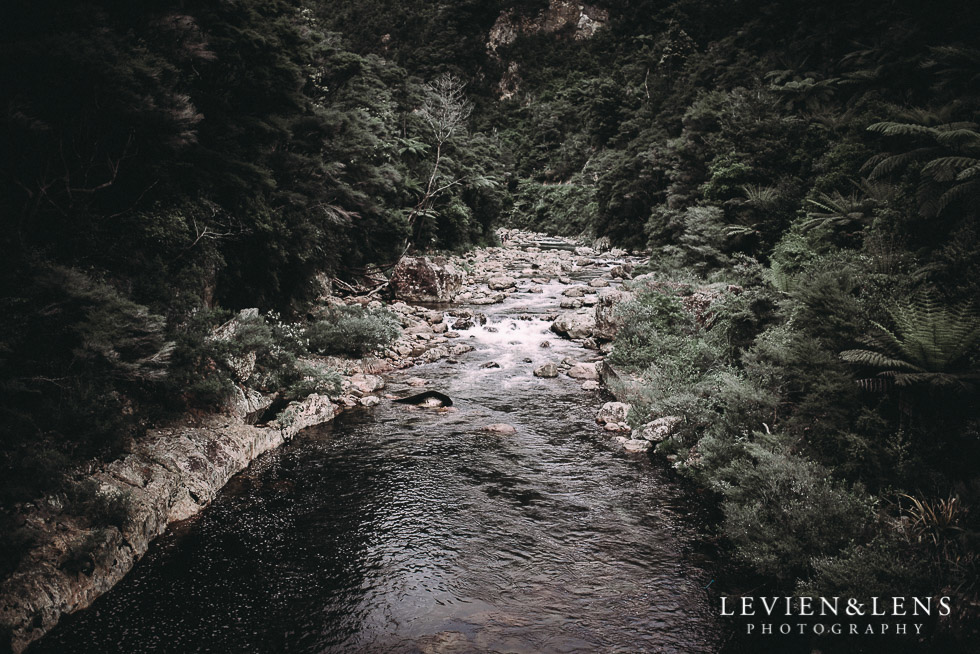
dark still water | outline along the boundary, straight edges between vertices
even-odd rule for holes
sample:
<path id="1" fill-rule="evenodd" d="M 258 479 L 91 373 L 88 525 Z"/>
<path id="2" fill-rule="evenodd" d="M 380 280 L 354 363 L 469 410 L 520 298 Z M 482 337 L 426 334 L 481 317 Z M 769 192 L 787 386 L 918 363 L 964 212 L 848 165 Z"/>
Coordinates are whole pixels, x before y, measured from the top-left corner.
<path id="1" fill-rule="evenodd" d="M 450 412 L 383 402 L 379 408 L 346 412 L 330 427 L 309 431 L 284 448 L 266 456 L 232 481 L 210 508 L 161 537 L 126 579 L 89 609 L 70 617 L 29 652 L 71 653 L 204 652 L 709 652 L 718 650 L 725 632 L 704 590 L 711 576 L 688 556 L 696 539 L 681 492 L 648 463 L 614 452 L 592 419 L 603 398 L 568 378 L 538 379 L 530 374 L 535 366 L 567 357 L 585 361 L 590 353 L 547 332 L 548 321 L 516 319 L 517 315 L 554 310 L 560 288 L 548 286 L 544 295 L 517 295 L 488 312 L 495 332 L 479 326 L 462 333 L 477 348 L 454 363 L 433 364 L 393 376 L 388 391 L 403 396 L 415 391 L 401 382 L 412 375 L 429 379 L 429 388 L 450 394 L 457 402 Z M 501 421 L 516 426 L 517 434 L 491 434 L 480 428 Z M 501 368 L 485 370 L 479 365 L 493 359 Z"/>

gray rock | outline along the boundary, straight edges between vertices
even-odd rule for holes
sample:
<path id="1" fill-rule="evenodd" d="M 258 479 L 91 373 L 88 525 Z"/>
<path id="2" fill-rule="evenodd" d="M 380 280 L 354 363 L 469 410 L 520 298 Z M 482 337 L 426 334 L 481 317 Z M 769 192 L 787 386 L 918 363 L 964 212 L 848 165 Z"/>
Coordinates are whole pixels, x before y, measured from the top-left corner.
<path id="1" fill-rule="evenodd" d="M 600 386 L 599 382 L 595 380 L 587 380 L 581 385 L 582 390 L 586 391 L 590 391 L 599 390 Z"/>
<path id="2" fill-rule="evenodd" d="M 604 288 L 609 286 L 608 280 L 601 278 L 597 278 L 599 279 L 594 279 L 589 282 L 589 286 L 593 288 Z"/>
<path id="3" fill-rule="evenodd" d="M 568 370 L 566 374 L 573 379 L 586 380 L 598 380 L 599 376 L 594 364 L 588 363 L 576 363 Z"/>
<path id="4" fill-rule="evenodd" d="M 563 296 L 571 298 L 576 298 L 583 297 L 586 293 L 584 288 L 580 286 L 576 286 L 565 289 L 562 293 Z"/>
<path id="5" fill-rule="evenodd" d="M 558 365 L 549 362 L 537 368 L 533 372 L 534 376 L 544 378 L 554 378 L 558 376 Z"/>
<path id="6" fill-rule="evenodd" d="M 385 384 L 384 379 L 377 375 L 358 373 L 351 376 L 350 381 L 351 387 L 358 390 L 362 394 L 368 394 L 384 388 Z"/>
<path id="7" fill-rule="evenodd" d="M 381 400 L 376 396 L 370 395 L 361 398 L 359 402 L 362 406 L 367 407 L 373 407 L 379 405 Z"/>
<path id="8" fill-rule="evenodd" d="M 627 416 L 632 406 L 622 402 L 606 402 L 600 409 L 596 417 L 596 422 L 600 424 L 615 423 L 621 423 L 626 422 Z"/>
<path id="9" fill-rule="evenodd" d="M 569 338 L 585 338 L 591 336 L 595 327 L 595 316 L 591 313 L 566 312 L 560 315 L 555 321 L 552 326 L 552 331 Z"/>
<path id="10" fill-rule="evenodd" d="M 613 340 L 622 324 L 622 319 L 618 317 L 616 309 L 619 304 L 635 299 L 635 294 L 628 292 L 615 290 L 611 290 L 599 294 L 598 303 L 594 309 L 595 327 L 594 332 L 596 337 L 603 340 Z"/>
<path id="11" fill-rule="evenodd" d="M 629 439 L 624 442 L 623 445 L 624 450 L 629 453 L 638 454 L 646 452 L 652 445 L 650 441 L 639 439 Z"/>
<path id="12" fill-rule="evenodd" d="M 644 440 L 655 442 L 660 442 L 666 439 L 672 434 L 674 430 L 683 420 L 680 416 L 665 416 L 644 424 L 639 430 L 639 434 Z"/>
<path id="13" fill-rule="evenodd" d="M 459 292 L 463 281 L 463 274 L 444 258 L 414 257 L 403 257 L 393 270 L 389 285 L 397 299 L 413 302 L 451 302 Z"/>
<path id="14" fill-rule="evenodd" d="M 490 278 L 487 283 L 489 288 L 495 291 L 499 291 L 514 287 L 516 285 L 516 281 L 513 277 L 507 276 L 496 276 Z"/>

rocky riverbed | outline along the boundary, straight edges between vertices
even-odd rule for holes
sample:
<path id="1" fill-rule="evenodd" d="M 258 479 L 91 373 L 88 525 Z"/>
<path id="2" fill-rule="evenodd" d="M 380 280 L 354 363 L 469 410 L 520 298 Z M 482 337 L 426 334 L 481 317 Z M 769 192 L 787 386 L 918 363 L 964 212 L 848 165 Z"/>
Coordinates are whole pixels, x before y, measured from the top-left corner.
<path id="1" fill-rule="evenodd" d="M 621 250 L 600 251 L 571 241 L 504 229 L 500 235 L 504 245 L 449 258 L 406 258 L 391 277 L 392 301 L 371 298 L 325 298 L 325 304 L 356 303 L 379 307 L 384 305 L 399 315 L 404 333 L 386 351 L 362 360 L 320 356 L 308 363 L 340 370 L 344 375 L 341 396 L 333 398 L 315 395 L 289 406 L 276 420 L 258 425 L 274 399 L 242 388 L 226 414 L 208 416 L 154 431 L 133 446 L 126 456 L 90 472 L 104 494 L 127 494 L 131 499 L 131 516 L 124 526 L 95 530 L 83 519 L 67 514 L 54 498 L 40 503 L 24 518 L 39 537 L 37 546 L 0 590 L 0 620 L 11 627 L 13 650 L 19 651 L 51 629 L 63 615 L 86 607 L 123 577 L 170 523 L 188 518 L 209 505 L 228 480 L 262 454 L 278 447 L 304 428 L 330 421 L 345 408 L 376 406 L 385 395 L 387 373 L 419 365 L 454 361 L 474 350 L 469 337 L 474 329 L 490 330 L 483 307 L 504 303 L 516 295 L 561 294 L 557 312 L 516 316 L 520 321 L 547 323 L 555 339 L 575 339 L 592 355 L 541 360 L 533 375 L 543 383 L 560 376 L 577 381 L 585 391 L 595 390 L 615 375 L 601 361 L 616 330 L 615 305 L 633 296 L 619 288 L 640 261 Z M 628 452 L 641 453 L 670 432 L 671 417 L 647 424 L 634 435 L 627 421 L 629 405 L 616 402 L 603 405 L 595 418 L 612 439 Z M 97 536 L 99 541 L 90 552 L 91 563 L 81 570 L 65 564 L 80 544 Z M 489 431 L 508 434 L 514 427 L 504 423 L 487 425 Z M 234 321 L 219 331 L 218 337 L 234 338 Z M 572 281 L 583 271 L 590 271 L 588 282 Z M 545 354 L 551 342 L 539 339 L 538 346 Z M 484 367 L 500 367 L 493 360 Z"/>

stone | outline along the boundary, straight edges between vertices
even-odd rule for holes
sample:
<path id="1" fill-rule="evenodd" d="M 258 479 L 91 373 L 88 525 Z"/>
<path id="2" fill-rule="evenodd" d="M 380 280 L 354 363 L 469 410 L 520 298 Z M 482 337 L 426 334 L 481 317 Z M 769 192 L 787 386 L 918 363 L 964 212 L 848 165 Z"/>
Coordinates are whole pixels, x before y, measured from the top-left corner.
<path id="1" fill-rule="evenodd" d="M 562 314 L 556 319 L 551 328 L 555 332 L 563 336 L 574 339 L 579 338 L 586 338 L 592 335 L 596 322 L 593 313 L 566 312 Z"/>
<path id="2" fill-rule="evenodd" d="M 623 445 L 624 450 L 629 453 L 638 454 L 648 451 L 652 445 L 650 441 L 639 439 L 629 439 L 624 442 Z"/>
<path id="3" fill-rule="evenodd" d="M 580 286 L 576 286 L 565 289 L 562 293 L 563 296 L 571 298 L 575 298 L 582 297 L 586 294 L 584 289 Z"/>
<path id="4" fill-rule="evenodd" d="M 469 318 L 461 318 L 456 321 L 453 326 L 453 330 L 466 330 L 471 328 L 475 326 L 473 320 Z"/>
<path id="5" fill-rule="evenodd" d="M 485 369 L 493 369 L 500 368 L 500 363 L 493 361 L 492 361 L 481 364 L 480 368 Z"/>
<path id="6" fill-rule="evenodd" d="M 577 309 L 583 306 L 583 302 L 578 299 L 567 299 L 561 301 L 559 305 L 561 309 Z"/>
<path id="7" fill-rule="evenodd" d="M 601 278 L 597 278 L 590 281 L 588 285 L 593 288 L 604 288 L 609 286 L 609 281 L 605 279 Z"/>
<path id="8" fill-rule="evenodd" d="M 622 320 L 617 314 L 616 308 L 619 304 L 635 299 L 635 294 L 626 291 L 610 290 L 600 294 L 594 310 L 595 327 L 594 332 L 595 336 L 602 340 L 610 341 L 614 339 L 617 332 L 622 325 Z"/>
<path id="9" fill-rule="evenodd" d="M 589 266 L 593 263 L 591 259 L 584 257 L 580 257 L 575 262 L 576 266 L 580 267 L 585 267 Z"/>
<path id="10" fill-rule="evenodd" d="M 483 431 L 502 434 L 513 434 L 517 432 L 516 428 L 511 425 L 504 423 L 496 423 L 484 426 Z"/>
<path id="11" fill-rule="evenodd" d="M 363 394 L 368 394 L 384 388 L 385 384 L 384 379 L 377 375 L 358 373 L 351 376 L 350 381 L 351 387 L 358 390 Z"/>
<path id="12" fill-rule="evenodd" d="M 490 278 L 487 283 L 489 288 L 495 291 L 499 291 L 514 287 L 516 285 L 516 281 L 513 277 L 507 276 L 496 276 Z"/>
<path id="13" fill-rule="evenodd" d="M 552 347 L 550 341 L 546 340 L 543 340 L 539 345 L 540 348 L 545 349 Z"/>
<path id="14" fill-rule="evenodd" d="M 475 347 L 469 344 L 463 343 L 453 346 L 450 350 L 450 354 L 453 356 L 460 356 L 469 352 L 473 351 Z"/>
<path id="15" fill-rule="evenodd" d="M 235 385 L 233 395 L 228 404 L 228 409 L 230 414 L 241 419 L 248 424 L 255 424 L 262 415 L 272 404 L 274 399 L 273 395 L 264 395 L 251 388 Z"/>
<path id="16" fill-rule="evenodd" d="M 463 273 L 442 257 L 402 257 L 393 270 L 389 285 L 396 299 L 412 302 L 428 302 L 439 303 L 452 301 L 460 291 L 463 280 Z"/>
<path id="17" fill-rule="evenodd" d="M 610 274 L 613 278 L 624 279 L 631 279 L 633 270 L 634 268 L 632 264 L 627 263 L 615 266 L 610 270 Z"/>
<path id="18" fill-rule="evenodd" d="M 432 328 L 434 334 L 444 334 L 448 332 L 449 326 L 444 322 L 435 324 Z"/>
<path id="19" fill-rule="evenodd" d="M 573 379 L 586 380 L 599 380 L 599 375 L 594 364 L 588 363 L 576 363 L 568 370 L 566 374 Z"/>
<path id="20" fill-rule="evenodd" d="M 418 387 L 428 385 L 429 381 L 422 378 L 416 377 L 411 377 L 405 381 L 406 384 L 413 387 Z"/>
<path id="21" fill-rule="evenodd" d="M 554 378 L 558 376 L 558 365 L 549 362 L 537 368 L 533 372 L 534 377 L 548 378 Z"/>
<path id="22" fill-rule="evenodd" d="M 579 257 L 594 255 L 595 251 L 590 247 L 582 246 L 580 247 L 576 247 L 574 251 L 576 255 L 581 256 Z"/>
<path id="23" fill-rule="evenodd" d="M 632 406 L 622 402 L 607 402 L 601 407 L 596 416 L 596 422 L 600 424 L 617 423 L 621 423 L 626 422 L 627 416 Z"/>
<path id="24" fill-rule="evenodd" d="M 678 425 L 683 422 L 683 418 L 676 416 L 665 416 L 654 420 L 645 424 L 640 428 L 639 433 L 640 437 L 648 441 L 656 442 L 660 442 L 667 439 Z"/>
<path id="25" fill-rule="evenodd" d="M 590 391 L 599 390 L 600 386 L 599 382 L 595 380 L 587 380 L 581 385 L 582 390 L 586 391 Z"/>
<path id="26" fill-rule="evenodd" d="M 379 405 L 381 400 L 376 396 L 370 395 L 368 396 L 362 397 L 359 401 L 360 404 L 365 407 L 373 407 Z"/>

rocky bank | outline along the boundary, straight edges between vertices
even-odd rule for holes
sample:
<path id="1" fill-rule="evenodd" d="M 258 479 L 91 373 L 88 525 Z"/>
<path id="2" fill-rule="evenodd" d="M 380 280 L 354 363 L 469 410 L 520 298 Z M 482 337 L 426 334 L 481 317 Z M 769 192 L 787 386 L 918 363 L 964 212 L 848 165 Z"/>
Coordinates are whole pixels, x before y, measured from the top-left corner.
<path id="1" fill-rule="evenodd" d="M 123 577 L 171 522 L 185 520 L 209 504 L 229 479 L 262 454 L 283 444 L 301 429 L 328 421 L 345 408 L 375 406 L 385 386 L 381 373 L 463 355 L 473 349 L 459 333 L 487 321 L 479 307 L 502 302 L 517 291 L 541 292 L 543 284 L 563 284 L 561 311 L 544 317 L 557 337 L 576 339 L 595 353 L 595 362 L 560 361 L 544 365 L 534 372 L 544 382 L 561 374 L 579 380 L 587 391 L 599 388 L 599 378 L 624 401 L 606 404 L 596 418 L 612 442 L 631 452 L 641 453 L 668 436 L 676 418 L 663 417 L 634 430 L 628 422 L 630 380 L 621 379 L 600 357 L 609 352 L 618 327 L 615 308 L 655 280 L 631 276 L 638 259 L 621 250 L 600 250 L 540 234 L 501 229 L 502 247 L 485 248 L 450 258 L 406 257 L 392 274 L 389 302 L 370 297 L 324 298 L 325 305 L 358 303 L 373 307 L 386 306 L 398 315 L 403 334 L 384 351 L 362 361 L 321 356 L 308 363 L 337 369 L 344 374 L 340 397 L 311 396 L 278 412 L 276 420 L 259 425 L 274 400 L 242 386 L 227 412 L 156 430 L 132 445 L 126 456 L 89 472 L 103 497 L 128 496 L 128 518 L 121 525 L 95 528 L 87 519 L 68 514 L 57 498 L 48 498 L 26 512 L 26 525 L 38 535 L 36 547 L 26 556 L 18 570 L 0 586 L 0 623 L 9 625 L 12 651 L 19 652 L 55 626 L 61 616 L 86 607 Z M 708 290 L 690 298 L 691 310 L 710 319 L 710 302 L 731 289 Z M 586 283 L 574 283 L 569 274 L 590 267 L 599 274 Z M 235 338 L 234 320 L 216 332 L 217 338 Z M 246 379 L 255 359 L 236 362 Z"/>

